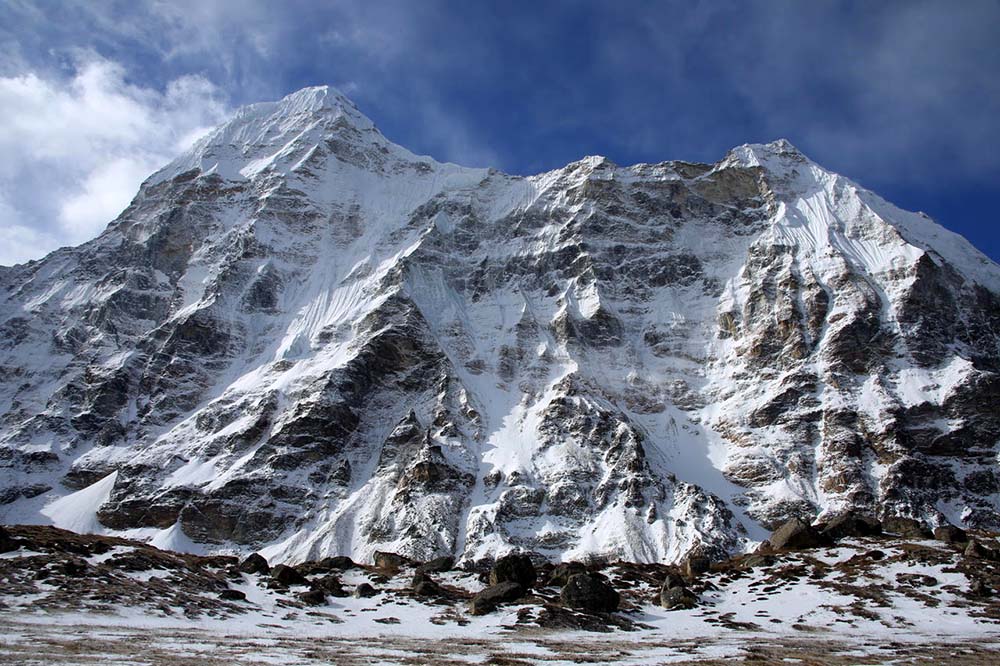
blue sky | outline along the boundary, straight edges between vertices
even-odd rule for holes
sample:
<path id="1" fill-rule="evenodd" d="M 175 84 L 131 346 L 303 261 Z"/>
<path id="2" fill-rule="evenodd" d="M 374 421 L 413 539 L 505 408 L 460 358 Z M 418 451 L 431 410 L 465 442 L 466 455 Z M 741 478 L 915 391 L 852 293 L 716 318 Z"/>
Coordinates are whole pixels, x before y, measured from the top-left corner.
<path id="1" fill-rule="evenodd" d="M 0 148 L 7 157 L 0 165 L 0 264 L 22 261 L 94 236 L 127 202 L 143 178 L 240 104 L 277 98 L 304 86 L 326 83 L 340 87 L 394 141 L 439 159 L 527 174 L 557 167 L 588 154 L 603 154 L 620 164 L 671 159 L 716 161 L 735 145 L 786 137 L 818 163 L 849 176 L 905 208 L 925 211 L 1000 260 L 1000 229 L 994 207 L 1000 183 L 1000 2 L 831 2 L 817 1 L 613 2 L 416 2 L 257 2 L 253 0 L 137 2 L 3 0 L 0 9 Z"/>

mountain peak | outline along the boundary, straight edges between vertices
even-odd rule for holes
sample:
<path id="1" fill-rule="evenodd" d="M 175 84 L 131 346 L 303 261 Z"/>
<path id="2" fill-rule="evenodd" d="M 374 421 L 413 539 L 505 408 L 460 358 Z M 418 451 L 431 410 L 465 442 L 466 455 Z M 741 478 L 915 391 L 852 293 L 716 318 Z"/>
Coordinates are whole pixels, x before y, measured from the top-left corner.
<path id="1" fill-rule="evenodd" d="M 277 101 L 257 103 L 239 108 L 230 120 L 201 139 L 187 151 L 151 177 L 146 184 L 161 182 L 193 169 L 198 169 L 204 174 L 214 173 L 233 180 L 249 178 L 275 163 L 277 158 L 297 153 L 295 147 L 307 149 L 350 127 L 353 142 L 360 144 L 378 143 L 389 145 L 370 119 L 362 113 L 350 99 L 334 87 L 324 85 L 304 88 L 294 92 Z"/>
<path id="2" fill-rule="evenodd" d="M 344 115 L 359 126 L 374 127 L 373 123 L 359 111 L 356 105 L 344 94 L 332 86 L 322 85 L 304 88 L 289 94 L 276 102 L 266 102 L 243 107 L 237 112 L 236 119 L 244 119 L 255 118 L 260 116 L 294 118 L 323 116 L 336 118 Z"/>
<path id="3" fill-rule="evenodd" d="M 288 94 L 277 103 L 281 105 L 298 105 L 305 106 L 311 109 L 318 109 L 331 108 L 345 104 L 354 106 L 353 102 L 337 89 L 328 85 L 318 85 L 303 88 Z"/>
<path id="4" fill-rule="evenodd" d="M 744 144 L 733 149 L 728 153 L 727 158 L 747 166 L 759 166 L 772 171 L 779 171 L 791 164 L 798 164 L 813 163 L 787 139 L 780 138 L 769 143 L 759 144 Z"/>

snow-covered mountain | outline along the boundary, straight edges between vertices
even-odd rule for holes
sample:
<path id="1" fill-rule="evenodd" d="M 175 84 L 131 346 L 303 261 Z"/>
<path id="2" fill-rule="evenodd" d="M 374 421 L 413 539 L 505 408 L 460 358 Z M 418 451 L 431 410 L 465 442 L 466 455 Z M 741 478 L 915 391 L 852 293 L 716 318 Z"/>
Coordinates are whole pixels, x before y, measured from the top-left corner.
<path id="1" fill-rule="evenodd" d="M 173 549 L 262 550 L 273 560 L 298 561 L 342 553 L 363 561 L 379 549 L 425 559 L 448 552 L 474 560 L 520 549 L 564 560 L 599 555 L 638 561 L 676 561 L 693 550 L 712 555 L 741 550 L 789 515 L 828 516 L 850 506 L 876 513 L 1000 528 L 1000 267 L 925 216 L 904 211 L 810 161 L 785 141 L 736 148 L 714 165 L 673 162 L 624 168 L 592 156 L 551 172 L 526 178 L 435 162 L 391 143 L 339 92 L 323 86 L 248 108 L 144 183 L 132 204 L 94 241 L 0 273 L 0 520 L 127 534 Z"/>

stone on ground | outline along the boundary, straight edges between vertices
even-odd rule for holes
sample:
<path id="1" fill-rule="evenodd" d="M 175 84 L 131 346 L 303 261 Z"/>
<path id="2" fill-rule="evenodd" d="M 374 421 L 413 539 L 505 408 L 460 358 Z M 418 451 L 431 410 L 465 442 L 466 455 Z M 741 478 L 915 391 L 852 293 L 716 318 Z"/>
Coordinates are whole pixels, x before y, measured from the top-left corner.
<path id="1" fill-rule="evenodd" d="M 968 536 L 965 530 L 953 525 L 948 524 L 937 527 L 933 530 L 933 535 L 936 540 L 942 541 L 948 543 L 964 543 L 969 541 Z"/>
<path id="2" fill-rule="evenodd" d="M 571 576 L 560 592 L 560 598 L 564 606 L 581 610 L 596 612 L 612 612 L 618 609 L 620 598 L 619 593 L 601 577 L 590 573 L 579 573 Z"/>
<path id="3" fill-rule="evenodd" d="M 266 559 L 258 553 L 253 553 L 246 558 L 238 567 L 241 572 L 253 574 L 265 574 L 269 573 L 270 569 L 269 565 Z"/>
<path id="4" fill-rule="evenodd" d="M 272 579 L 283 585 L 303 585 L 308 583 L 308 580 L 294 568 L 283 564 L 279 564 L 272 568 L 270 572 Z"/>
<path id="5" fill-rule="evenodd" d="M 836 516 L 827 522 L 822 531 L 826 535 L 835 540 L 846 538 L 868 537 L 880 535 L 882 531 L 882 526 L 874 517 L 849 511 Z"/>
<path id="6" fill-rule="evenodd" d="M 530 589 L 535 585 L 537 574 L 531 559 L 527 555 L 519 554 L 511 554 L 500 558 L 494 564 L 490 572 L 489 583 L 494 586 L 503 582 L 515 582 L 525 589 Z"/>
<path id="7" fill-rule="evenodd" d="M 768 541 L 771 547 L 777 549 L 795 550 L 815 548 L 828 546 L 832 544 L 832 538 L 823 534 L 804 521 L 798 518 L 792 518 L 772 533 Z"/>
<path id="8" fill-rule="evenodd" d="M 520 584 L 510 581 L 505 581 L 490 586 L 475 595 L 470 602 L 470 612 L 474 615 L 483 615 L 492 612 L 499 604 L 516 600 L 524 596 L 525 590 Z"/>

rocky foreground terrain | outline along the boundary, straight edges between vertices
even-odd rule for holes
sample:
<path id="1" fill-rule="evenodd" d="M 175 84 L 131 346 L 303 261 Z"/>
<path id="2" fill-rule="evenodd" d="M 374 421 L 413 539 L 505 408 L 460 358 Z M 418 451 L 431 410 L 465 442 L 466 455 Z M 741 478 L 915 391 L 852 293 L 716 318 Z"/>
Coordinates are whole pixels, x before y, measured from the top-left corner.
<path id="1" fill-rule="evenodd" d="M 449 556 L 422 563 L 382 551 L 366 564 L 338 556 L 291 566 L 270 564 L 256 553 L 244 559 L 174 553 L 122 538 L 76 534 L 45 526 L 11 526 L 0 532 L 0 663 L 40 664 L 142 663 L 146 664 L 357 663 L 461 664 L 676 663 L 855 663 L 994 663 L 1000 656 L 1000 544 L 995 535 L 942 526 L 932 531 L 912 520 L 884 524 L 852 514 L 816 527 L 794 519 L 781 527 L 755 552 L 715 563 L 693 557 L 679 566 L 600 561 L 551 563 L 513 554 L 478 567 L 457 567 Z"/>

